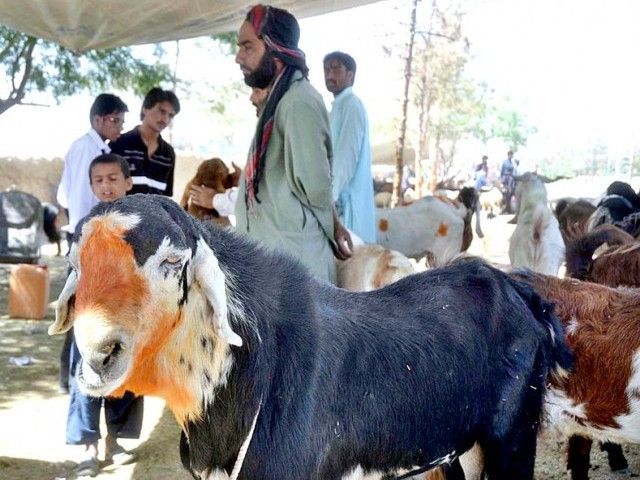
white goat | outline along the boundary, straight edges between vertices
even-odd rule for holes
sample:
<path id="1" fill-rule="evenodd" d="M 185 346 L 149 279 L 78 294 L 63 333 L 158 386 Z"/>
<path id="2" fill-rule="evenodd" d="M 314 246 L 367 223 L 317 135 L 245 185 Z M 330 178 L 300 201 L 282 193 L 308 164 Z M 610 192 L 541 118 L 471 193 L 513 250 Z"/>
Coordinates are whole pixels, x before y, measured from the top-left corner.
<path id="1" fill-rule="evenodd" d="M 476 233 L 481 239 L 483 235 L 480 225 L 478 193 L 472 188 L 466 187 L 460 190 L 458 200 L 451 200 L 441 197 L 423 197 L 407 206 L 388 209 L 376 208 L 377 226 L 377 235 L 376 242 L 384 247 L 395 250 L 410 258 L 418 259 L 431 254 L 435 266 L 442 266 L 461 252 L 469 249 L 473 236 L 471 225 L 472 214 L 476 213 Z"/>
<path id="2" fill-rule="evenodd" d="M 512 267 L 527 267 L 534 271 L 549 275 L 557 275 L 564 258 L 564 244 L 558 222 L 548 205 L 547 192 L 543 181 L 534 173 L 528 172 L 517 179 L 516 196 L 519 205 L 517 226 L 510 240 L 509 255 Z"/>
<path id="3" fill-rule="evenodd" d="M 386 249 L 378 245 L 359 245 L 354 247 L 352 257 L 345 261 L 337 262 L 338 286 L 351 291 L 370 291 L 383 287 L 415 272 L 411 261 L 406 257 L 397 251 Z"/>

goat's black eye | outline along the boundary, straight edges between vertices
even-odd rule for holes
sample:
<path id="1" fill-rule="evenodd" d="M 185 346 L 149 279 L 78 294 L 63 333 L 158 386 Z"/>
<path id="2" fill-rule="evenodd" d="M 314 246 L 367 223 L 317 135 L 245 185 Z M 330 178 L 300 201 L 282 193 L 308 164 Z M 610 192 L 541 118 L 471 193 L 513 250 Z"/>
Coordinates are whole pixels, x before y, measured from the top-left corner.
<path id="1" fill-rule="evenodd" d="M 164 274 L 165 278 L 170 274 L 175 276 L 179 275 L 182 268 L 182 257 L 176 255 L 172 255 L 167 257 L 161 262 L 160 267 Z"/>
<path id="2" fill-rule="evenodd" d="M 161 263 L 171 265 L 180 264 L 182 259 L 182 258 L 178 256 L 169 256 Z"/>

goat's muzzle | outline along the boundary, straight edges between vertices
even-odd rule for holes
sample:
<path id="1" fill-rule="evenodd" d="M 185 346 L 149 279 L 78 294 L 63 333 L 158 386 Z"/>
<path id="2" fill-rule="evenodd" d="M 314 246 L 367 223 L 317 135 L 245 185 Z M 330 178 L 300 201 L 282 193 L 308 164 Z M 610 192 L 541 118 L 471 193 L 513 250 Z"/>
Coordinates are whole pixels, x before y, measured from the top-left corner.
<path id="1" fill-rule="evenodd" d="M 103 396 L 108 394 L 119 387 L 126 377 L 131 359 L 130 336 L 124 331 L 120 329 L 112 329 L 100 322 L 96 317 L 88 319 L 76 318 L 75 329 L 76 343 L 83 359 L 78 368 L 77 377 L 80 388 L 88 394 L 95 396 Z"/>

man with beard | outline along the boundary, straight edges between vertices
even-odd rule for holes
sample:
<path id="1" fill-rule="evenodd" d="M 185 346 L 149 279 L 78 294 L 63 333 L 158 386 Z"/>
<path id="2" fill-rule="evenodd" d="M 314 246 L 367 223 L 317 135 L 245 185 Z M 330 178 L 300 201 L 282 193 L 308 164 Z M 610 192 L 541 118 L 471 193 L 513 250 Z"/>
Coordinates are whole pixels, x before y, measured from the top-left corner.
<path id="1" fill-rule="evenodd" d="M 376 239 L 373 182 L 371 171 L 371 156 L 368 121 L 363 103 L 352 91 L 356 70 L 356 62 L 350 55 L 337 51 L 325 55 L 323 62 L 326 88 L 334 95 L 330 117 L 332 143 L 334 151 L 333 166 L 333 196 L 337 211 L 343 224 L 367 243 L 375 243 Z"/>
<path id="2" fill-rule="evenodd" d="M 176 96 L 173 92 L 154 87 L 145 95 L 140 114 L 141 124 L 124 134 L 116 141 L 111 144 L 111 152 L 122 156 L 129 162 L 133 187 L 127 194 L 144 193 L 151 193 L 169 196 L 173 196 L 173 182 L 175 163 L 175 153 L 171 145 L 162 138 L 161 133 L 171 122 L 180 110 L 180 104 Z"/>
<path id="3" fill-rule="evenodd" d="M 257 5 L 250 10 L 239 31 L 239 49 L 235 59 L 244 75 L 245 83 L 252 88 L 269 88 L 269 94 L 260 115 L 246 165 L 241 178 L 236 206 L 236 229 L 274 248 L 282 249 L 296 256 L 319 278 L 335 282 L 335 262 L 332 255 L 343 260 L 350 255 L 351 241 L 349 234 L 339 221 L 333 208 L 331 178 L 332 147 L 327 113 L 320 95 L 309 83 L 304 53 L 298 48 L 299 28 L 297 21 L 289 12 L 272 6 Z"/>

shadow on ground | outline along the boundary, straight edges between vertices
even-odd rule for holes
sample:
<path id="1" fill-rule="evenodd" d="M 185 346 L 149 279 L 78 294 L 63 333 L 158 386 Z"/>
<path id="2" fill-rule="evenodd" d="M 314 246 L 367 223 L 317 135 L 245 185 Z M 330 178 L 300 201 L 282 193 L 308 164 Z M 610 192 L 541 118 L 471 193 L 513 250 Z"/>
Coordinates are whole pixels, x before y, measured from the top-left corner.
<path id="1" fill-rule="evenodd" d="M 160 419 L 147 440 L 136 449 L 139 460 L 134 469 L 131 480 L 152 480 L 156 479 L 187 480 L 193 479 L 182 466 L 179 455 L 179 446 L 180 430 L 170 410 L 165 407 Z"/>
<path id="2" fill-rule="evenodd" d="M 46 319 L 37 321 L 33 320 L 11 319 L 7 316 L 9 277 L 12 265 L 8 264 L 0 264 L 0 409 L 6 408 L 12 401 L 34 395 L 46 398 L 57 393 L 58 362 L 63 336 L 50 337 L 47 333 L 47 328 L 53 322 L 55 315 L 54 310 L 50 307 Z M 56 299 L 62 289 L 66 276 L 66 260 L 62 257 L 42 257 L 42 263 L 48 265 L 50 274 L 50 300 Z M 13 358 L 25 357 L 29 359 L 30 365 L 18 366 L 9 361 Z"/>
<path id="3" fill-rule="evenodd" d="M 75 465 L 73 462 L 58 463 L 29 459 L 6 457 L 0 456 L 0 474 L 2 479 L 9 480 L 46 480 L 50 480 L 57 478 L 64 477 L 67 471 Z M 28 477 L 23 476 L 25 472 L 30 472 Z"/>

